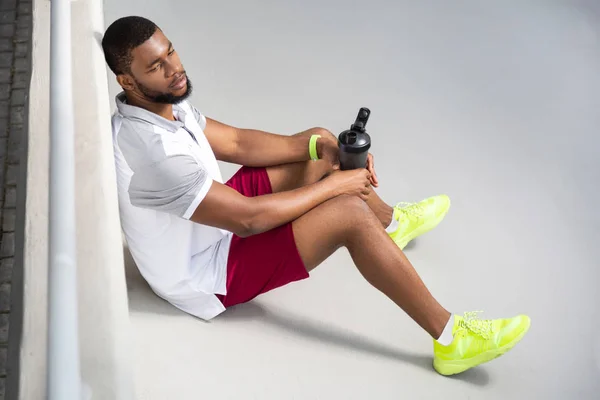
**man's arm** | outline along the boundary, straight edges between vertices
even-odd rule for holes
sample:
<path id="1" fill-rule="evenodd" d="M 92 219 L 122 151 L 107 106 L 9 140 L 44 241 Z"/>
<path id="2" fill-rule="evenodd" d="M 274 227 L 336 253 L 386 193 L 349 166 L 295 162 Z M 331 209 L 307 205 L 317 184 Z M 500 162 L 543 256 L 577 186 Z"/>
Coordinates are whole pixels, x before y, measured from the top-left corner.
<path id="1" fill-rule="evenodd" d="M 312 134 L 319 134 L 324 138 L 331 136 L 330 132 L 322 128 L 313 128 L 305 131 L 306 135 L 299 135 L 289 136 L 270 133 L 258 130 L 236 128 L 206 117 L 207 124 L 204 132 L 218 160 L 253 167 L 265 167 L 282 164 L 310 160 L 309 149 L 309 139 Z M 317 153 L 321 156 L 323 140 L 317 140 Z"/>
<path id="2" fill-rule="evenodd" d="M 128 190 L 129 200 L 133 206 L 169 213 L 194 222 L 227 230 L 243 237 L 261 233 L 295 220 L 323 202 L 343 194 L 359 196 L 366 201 L 370 192 L 369 175 L 366 169 L 339 172 L 317 182 L 295 190 L 253 197 L 246 197 L 228 186 L 213 180 L 207 170 L 190 154 L 174 153 L 157 160 L 151 158 L 145 163 L 135 166 Z"/>
<path id="3" fill-rule="evenodd" d="M 161 160 L 150 162 L 137 168 L 132 176 L 128 191 L 131 204 L 138 207 L 169 213 L 194 222 L 224 229 L 243 237 L 261 233 L 294 220 L 320 204 L 344 192 L 350 193 L 357 184 L 326 180 L 292 191 L 253 197 L 247 197 L 229 187 L 211 179 L 209 173 L 189 154 L 173 154 Z"/>
<path id="4" fill-rule="evenodd" d="M 214 181 L 206 196 L 196 209 L 190 218 L 193 222 L 216 227 L 230 231 L 241 237 L 246 237 L 268 231 L 298 218 L 320 204 L 338 195 L 335 189 L 323 181 L 290 191 L 264 195 L 255 197 L 246 197 L 229 187 Z"/>
<path id="5" fill-rule="evenodd" d="M 261 233 L 295 220 L 326 201 L 341 195 L 357 196 L 366 201 L 370 193 L 370 175 L 366 169 L 358 169 L 350 171 L 342 171 L 315 183 L 294 190 L 252 197 L 246 197 L 228 186 L 213 181 L 209 191 L 190 218 L 193 222 L 225 229 L 236 234 L 241 237 L 245 237 Z"/>

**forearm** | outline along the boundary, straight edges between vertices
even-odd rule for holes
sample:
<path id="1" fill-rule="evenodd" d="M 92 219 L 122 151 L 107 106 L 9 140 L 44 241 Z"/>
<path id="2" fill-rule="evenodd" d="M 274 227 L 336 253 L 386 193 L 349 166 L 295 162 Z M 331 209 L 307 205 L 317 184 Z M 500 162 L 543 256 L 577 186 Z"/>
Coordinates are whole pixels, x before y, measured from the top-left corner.
<path id="1" fill-rule="evenodd" d="M 336 193 L 329 186 L 326 181 L 319 181 L 319 182 L 293 190 L 250 198 L 250 216 L 247 223 L 248 231 L 248 235 L 258 234 L 272 229 L 294 220 L 298 218 L 322 203 L 336 196 Z"/>
<path id="2" fill-rule="evenodd" d="M 265 167 L 289 163 L 306 161 L 310 160 L 309 149 L 309 142 L 311 134 L 321 134 L 321 129 L 317 128 L 313 128 L 301 134 L 290 136 L 274 134 L 257 130 L 243 129 L 239 130 L 237 149 L 234 158 L 234 162 L 238 164 L 253 167 Z M 317 141 L 317 153 L 320 154 L 321 141 Z"/>

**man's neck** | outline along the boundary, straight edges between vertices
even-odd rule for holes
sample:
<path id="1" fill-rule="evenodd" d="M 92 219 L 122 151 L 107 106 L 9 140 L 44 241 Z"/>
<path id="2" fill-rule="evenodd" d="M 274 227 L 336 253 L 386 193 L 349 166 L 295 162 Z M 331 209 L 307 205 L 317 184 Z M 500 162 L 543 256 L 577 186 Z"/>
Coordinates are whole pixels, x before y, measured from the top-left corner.
<path id="1" fill-rule="evenodd" d="M 168 120 L 174 120 L 172 104 L 168 104 L 158 103 L 152 102 L 134 93 L 130 92 L 126 92 L 127 104 L 145 109 L 162 117 Z"/>

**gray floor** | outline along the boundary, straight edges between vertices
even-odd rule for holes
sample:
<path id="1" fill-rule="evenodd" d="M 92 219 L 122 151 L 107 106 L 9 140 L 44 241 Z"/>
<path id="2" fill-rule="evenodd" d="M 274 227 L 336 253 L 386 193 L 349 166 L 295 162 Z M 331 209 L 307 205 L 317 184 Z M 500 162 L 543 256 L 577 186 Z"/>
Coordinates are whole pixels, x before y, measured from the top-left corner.
<path id="1" fill-rule="evenodd" d="M 134 0 L 105 2 L 106 24 L 120 16 L 139 13 L 156 21 L 174 42 L 195 85 L 194 104 L 209 116 L 234 125 L 290 134 L 312 126 L 324 126 L 337 133 L 347 128 L 362 105 L 372 109 L 368 130 L 373 139 L 381 196 L 391 203 L 416 200 L 443 192 L 453 198 L 452 210 L 438 228 L 414 243 L 406 252 L 436 297 L 453 312 L 483 309 L 489 317 L 529 313 L 533 327 L 520 346 L 506 356 L 456 378 L 442 378 L 431 371 L 431 340 L 395 306 L 362 280 L 345 251 L 338 252 L 313 274 L 312 279 L 266 295 L 253 303 L 237 308 L 208 324 L 185 315 L 153 296 L 132 269 L 129 277 L 132 320 L 136 329 L 137 385 L 142 399 L 365 399 L 372 396 L 381 399 L 471 398 L 476 399 L 590 399 L 600 397 L 599 294 L 594 294 L 600 280 L 599 266 L 600 214 L 597 204 L 600 193 L 600 7 L 592 1 L 551 2 L 397 1 L 346 2 L 309 0 L 290 2 L 245 1 L 229 2 Z M 226 164 L 222 169 L 228 178 L 237 168 Z"/>

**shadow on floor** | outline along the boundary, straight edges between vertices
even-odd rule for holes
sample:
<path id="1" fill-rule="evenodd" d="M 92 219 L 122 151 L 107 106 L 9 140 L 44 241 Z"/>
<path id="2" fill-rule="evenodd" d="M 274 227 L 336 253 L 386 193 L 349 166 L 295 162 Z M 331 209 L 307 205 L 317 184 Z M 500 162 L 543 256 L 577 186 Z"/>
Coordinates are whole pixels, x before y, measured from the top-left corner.
<path id="1" fill-rule="evenodd" d="M 337 328 L 327 323 L 297 315 L 271 306 L 267 307 L 256 300 L 229 309 L 214 320 L 218 323 L 249 321 L 259 321 L 286 332 L 301 336 L 304 338 L 354 351 L 358 351 L 376 356 L 388 358 L 422 368 L 434 374 L 431 355 L 419 355 L 384 345 L 378 343 L 354 333 Z M 137 312 L 194 318 L 176 308 L 154 294 L 139 272 L 127 248 L 124 248 L 126 274 L 130 311 Z M 489 376 L 485 370 L 477 368 L 451 378 L 478 386 L 486 386 L 489 382 Z M 198 318 L 198 323 L 206 323 Z"/>
<path id="2" fill-rule="evenodd" d="M 415 249 L 417 246 L 418 238 L 414 239 L 405 246 L 403 250 L 404 251 Z"/>
<path id="3" fill-rule="evenodd" d="M 422 355 L 411 353 L 392 347 L 380 344 L 352 332 L 337 328 L 329 324 L 301 316 L 296 315 L 272 306 L 266 307 L 255 301 L 230 308 L 227 312 L 218 317 L 218 321 L 237 321 L 250 320 L 265 323 L 290 333 L 302 336 L 309 339 L 354 351 L 358 351 L 372 355 L 388 358 L 413 365 L 435 373 L 432 366 L 432 359 L 430 355 Z M 460 375 L 450 378 L 479 386 L 486 386 L 489 382 L 489 374 L 483 369 L 472 369 Z"/>

